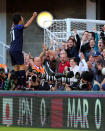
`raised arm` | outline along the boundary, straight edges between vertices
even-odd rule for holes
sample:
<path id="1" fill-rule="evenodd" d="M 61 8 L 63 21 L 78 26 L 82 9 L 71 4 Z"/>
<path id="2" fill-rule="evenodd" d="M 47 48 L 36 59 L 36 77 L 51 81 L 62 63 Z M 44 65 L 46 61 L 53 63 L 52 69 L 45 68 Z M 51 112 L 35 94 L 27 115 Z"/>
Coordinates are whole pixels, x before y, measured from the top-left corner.
<path id="1" fill-rule="evenodd" d="M 34 12 L 32 16 L 27 22 L 24 26 L 24 28 L 25 28 L 29 27 L 37 15 L 37 12 Z"/>

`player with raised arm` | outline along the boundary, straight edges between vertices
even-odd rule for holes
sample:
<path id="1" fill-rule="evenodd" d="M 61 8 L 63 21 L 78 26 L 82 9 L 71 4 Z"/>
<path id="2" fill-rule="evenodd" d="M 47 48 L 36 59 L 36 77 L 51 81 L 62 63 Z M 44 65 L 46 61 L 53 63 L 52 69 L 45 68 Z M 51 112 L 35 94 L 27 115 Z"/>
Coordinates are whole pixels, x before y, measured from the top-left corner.
<path id="1" fill-rule="evenodd" d="M 25 70 L 24 61 L 24 57 L 22 52 L 23 42 L 23 29 L 24 29 L 30 26 L 33 21 L 37 15 L 37 14 L 35 11 L 32 16 L 27 22 L 28 23 L 24 24 L 24 20 L 22 16 L 19 14 L 14 15 L 13 18 L 13 23 L 11 29 L 11 42 L 10 51 L 9 51 L 10 53 L 12 64 L 14 67 L 15 73 L 17 77 L 18 81 L 18 82 L 22 82 L 18 84 L 22 85 L 22 87 L 26 87 L 26 79 Z"/>

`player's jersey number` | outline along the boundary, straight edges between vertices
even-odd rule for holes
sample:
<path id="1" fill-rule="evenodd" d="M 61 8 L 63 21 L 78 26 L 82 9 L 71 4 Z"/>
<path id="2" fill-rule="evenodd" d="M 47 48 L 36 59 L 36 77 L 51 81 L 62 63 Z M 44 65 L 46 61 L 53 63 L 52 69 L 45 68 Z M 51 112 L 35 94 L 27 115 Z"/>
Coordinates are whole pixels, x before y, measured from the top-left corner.
<path id="1" fill-rule="evenodd" d="M 14 41 L 15 39 L 15 31 L 13 30 L 10 32 L 11 36 L 11 41 Z"/>

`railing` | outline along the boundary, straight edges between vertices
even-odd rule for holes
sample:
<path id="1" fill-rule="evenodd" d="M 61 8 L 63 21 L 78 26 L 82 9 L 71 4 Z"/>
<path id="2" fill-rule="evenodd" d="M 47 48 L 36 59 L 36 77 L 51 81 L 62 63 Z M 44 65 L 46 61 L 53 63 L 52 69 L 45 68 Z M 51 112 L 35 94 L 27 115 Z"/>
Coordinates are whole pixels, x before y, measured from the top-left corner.
<path id="1" fill-rule="evenodd" d="M 5 43 L 0 41 L 0 64 L 7 64 L 6 59 L 8 56 L 9 55 L 9 48 L 10 48 L 10 45 L 6 45 Z M 26 55 L 28 55 L 28 53 L 25 52 Z M 24 54 L 24 51 L 23 51 Z M 7 56 L 7 57 L 6 56 Z"/>
<path id="2" fill-rule="evenodd" d="M 9 49 L 9 45 L 6 45 L 4 42 L 0 41 L 0 64 L 6 64 L 6 50 Z"/>

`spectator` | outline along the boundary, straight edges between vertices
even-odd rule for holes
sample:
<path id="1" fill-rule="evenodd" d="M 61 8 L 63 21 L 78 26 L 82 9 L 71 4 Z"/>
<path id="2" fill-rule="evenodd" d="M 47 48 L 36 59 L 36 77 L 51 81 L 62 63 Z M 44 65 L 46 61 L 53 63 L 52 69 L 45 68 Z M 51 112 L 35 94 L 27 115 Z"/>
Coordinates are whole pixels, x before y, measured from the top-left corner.
<path id="1" fill-rule="evenodd" d="M 81 41 L 81 49 L 80 47 L 81 53 L 82 51 L 85 55 L 85 51 L 86 53 L 89 49 L 89 32 L 87 31 L 86 30 L 83 34 Z"/>
<path id="2" fill-rule="evenodd" d="M 6 77 L 4 69 L 1 67 L 0 70 L 0 90 L 4 90 L 5 79 Z"/>
<path id="3" fill-rule="evenodd" d="M 105 49 L 104 47 L 102 54 L 103 54 L 103 58 L 98 60 L 97 63 L 97 80 L 100 84 L 102 82 L 105 77 L 101 72 L 103 67 L 105 67 Z"/>
<path id="4" fill-rule="evenodd" d="M 78 56 L 78 52 L 74 43 L 76 42 L 74 40 L 70 38 L 68 41 L 67 46 L 67 51 L 66 49 L 67 55 L 68 58 L 76 57 L 77 58 Z"/>
<path id="5" fill-rule="evenodd" d="M 104 47 L 104 43 L 102 39 L 101 39 L 99 40 L 98 41 L 98 50 L 102 55 L 102 52 L 105 46 Z"/>
<path id="6" fill-rule="evenodd" d="M 105 77 L 101 83 L 101 90 L 105 91 Z"/>
<path id="7" fill-rule="evenodd" d="M 93 54 L 90 54 L 88 58 L 87 65 L 88 63 L 88 69 L 92 71 L 93 71 L 95 66 L 94 61 L 95 63 Z"/>
<path id="8" fill-rule="evenodd" d="M 57 57 L 60 58 L 60 52 L 61 50 L 58 46 L 55 50 L 57 54 Z"/>
<path id="9" fill-rule="evenodd" d="M 76 40 L 75 41 L 75 46 L 77 50 L 78 54 L 79 53 L 81 42 L 81 38 L 80 40 L 79 34 L 78 34 L 76 29 L 74 29 L 74 31 L 75 37 L 73 38 L 72 36 L 72 39 Z"/>
<path id="10" fill-rule="evenodd" d="M 100 34 L 100 40 L 101 38 L 104 42 L 105 45 L 105 24 L 102 28 L 102 30 Z"/>
<path id="11" fill-rule="evenodd" d="M 85 71 L 88 71 L 88 66 L 83 53 L 81 51 L 80 56 L 79 69 L 79 70 L 81 73 Z"/>
<path id="12" fill-rule="evenodd" d="M 5 90 L 25 90 L 26 87 L 24 88 L 19 85 L 17 77 L 15 73 L 16 73 L 13 69 L 10 73 L 9 71 L 8 77 L 5 82 L 4 87 Z"/>
<path id="13" fill-rule="evenodd" d="M 62 73 L 63 73 L 64 69 L 66 66 L 69 67 L 70 67 L 70 63 L 67 59 L 67 54 L 66 53 L 61 55 L 60 56 L 60 57 L 59 70 L 58 68 L 59 71 L 57 72 Z"/>
<path id="14" fill-rule="evenodd" d="M 61 48 L 62 50 L 66 50 L 67 48 L 67 42 L 65 41 L 62 42 L 62 47 Z"/>
<path id="15" fill-rule="evenodd" d="M 76 79 L 76 74 L 79 73 L 80 75 L 81 72 L 79 70 L 79 65 L 78 67 L 77 62 L 75 58 L 71 58 L 70 61 L 70 66 L 67 71 L 73 71 L 74 76 L 71 78 L 70 79 L 70 85 L 73 84 L 73 83 L 78 81 L 77 77 Z M 65 68 L 67 68 L 66 66 Z"/>
<path id="16" fill-rule="evenodd" d="M 42 62 L 40 58 L 41 57 L 35 57 L 33 62 L 32 59 L 30 62 L 33 70 L 34 70 L 38 73 L 40 73 L 45 74 L 45 70 L 42 66 L 43 63 Z"/>
<path id="17" fill-rule="evenodd" d="M 95 40 L 91 39 L 89 42 L 89 48 L 85 53 L 86 60 L 87 60 L 90 54 L 94 54 L 96 52 L 94 48 L 95 46 Z"/>

